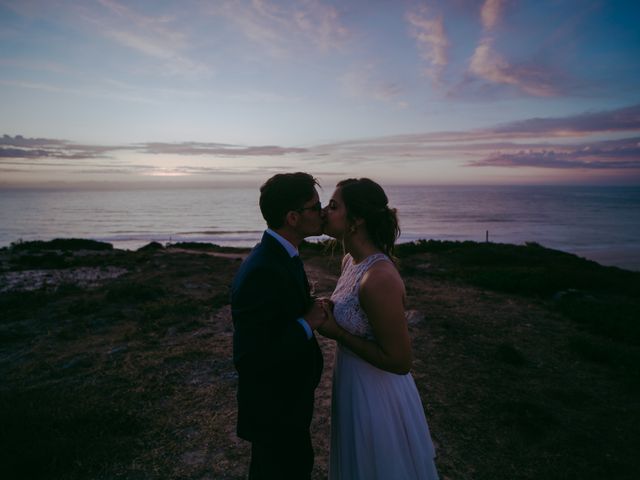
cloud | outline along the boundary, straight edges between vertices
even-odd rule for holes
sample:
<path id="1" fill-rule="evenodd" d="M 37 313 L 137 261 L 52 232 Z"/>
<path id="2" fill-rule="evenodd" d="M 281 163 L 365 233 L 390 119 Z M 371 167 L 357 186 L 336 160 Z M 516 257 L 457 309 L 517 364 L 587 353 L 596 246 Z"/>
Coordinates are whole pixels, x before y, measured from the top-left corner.
<path id="1" fill-rule="evenodd" d="M 282 147 L 269 145 L 265 146 L 241 146 L 225 144 L 213 143 L 183 142 L 184 143 L 148 143 L 140 145 L 141 151 L 145 153 L 154 154 L 200 155 L 225 156 L 277 156 L 292 153 L 302 153 L 308 151 L 304 148 Z"/>
<path id="2" fill-rule="evenodd" d="M 495 49 L 495 37 L 491 34 L 501 21 L 505 0 L 485 0 L 480 11 L 480 18 L 484 32 L 477 45 L 469 62 L 468 72 L 471 76 L 492 84 L 512 86 L 529 95 L 539 97 L 550 97 L 558 94 L 558 88 L 554 84 L 551 72 L 539 65 L 529 62 L 511 63 Z"/>
<path id="3" fill-rule="evenodd" d="M 482 24 L 485 30 L 491 30 L 496 27 L 499 22 L 501 18 L 502 13 L 504 4 L 504 0 L 486 0 L 481 8 L 481 16 Z"/>
<path id="4" fill-rule="evenodd" d="M 340 16 L 335 7 L 328 5 L 316 0 L 308 0 L 300 3 L 293 15 L 296 27 L 323 51 L 326 51 L 330 49 L 340 47 L 343 40 L 347 37 L 349 32 L 340 22 Z"/>
<path id="5" fill-rule="evenodd" d="M 175 16 L 167 16 L 142 14 L 128 6 L 113 0 L 97 0 L 102 9 L 91 9 L 81 4 L 74 9 L 82 19 L 94 26 L 96 31 L 122 46 L 153 59 L 162 61 L 163 66 L 162 70 L 163 74 L 187 76 L 209 76 L 214 72 L 211 65 L 191 57 L 189 52 L 192 48 L 185 25 L 178 25 Z"/>
<path id="6" fill-rule="evenodd" d="M 382 81 L 377 76 L 374 65 L 370 64 L 359 68 L 353 68 L 340 78 L 340 82 L 343 92 L 352 97 L 372 98 L 376 100 L 394 103 L 402 107 L 407 105 L 403 102 L 397 99 L 403 93 L 403 89 L 398 83 Z"/>
<path id="7" fill-rule="evenodd" d="M 448 63 L 448 54 L 449 42 L 444 29 L 444 24 L 442 15 L 436 17 L 430 16 L 425 6 L 420 9 L 408 12 L 405 17 L 410 27 L 410 35 L 415 38 L 418 50 L 422 59 L 426 65 L 424 73 L 432 79 L 436 84 L 439 83 L 444 69 Z"/>
<path id="8" fill-rule="evenodd" d="M 521 151 L 506 153 L 497 153 L 481 160 L 469 162 L 467 166 L 480 167 L 484 166 L 505 167 L 529 167 L 563 169 L 589 169 L 593 170 L 612 169 L 640 169 L 640 137 L 620 140 L 585 144 L 570 148 L 565 147 L 560 150 L 550 150 L 546 149 L 538 150 Z"/>
<path id="9" fill-rule="evenodd" d="M 446 162 L 455 165 L 473 167 L 535 167 L 553 169 L 627 170 L 640 168 L 640 104 L 607 111 L 587 112 L 563 117 L 531 118 L 481 129 L 452 132 L 432 132 L 369 138 L 303 148 L 272 145 L 242 145 L 214 142 L 151 142 L 113 146 L 76 144 L 65 140 L 3 135 L 0 139 L 0 166 L 44 166 L 74 169 L 80 167 L 97 173 L 131 168 L 133 173 L 149 175 L 202 175 L 218 171 L 214 161 L 209 165 L 190 165 L 191 161 L 183 160 L 183 167 L 165 167 L 129 164 L 117 151 L 123 151 L 184 159 L 195 156 L 212 158 L 249 158 L 264 157 L 267 161 L 258 163 L 265 171 L 276 168 L 272 159 L 293 157 L 294 163 L 304 161 L 309 166 L 317 165 L 320 169 L 340 172 L 354 166 L 383 165 L 387 168 L 398 169 L 431 161 Z M 256 163 L 239 161 L 228 171 L 243 175 L 253 169 L 257 170 Z M 630 138 L 602 141 L 602 136 L 613 134 L 617 137 L 630 133 Z M 278 166 L 285 170 L 291 166 Z"/>
<path id="10" fill-rule="evenodd" d="M 17 135 L 13 137 L 6 134 L 0 137 L 0 145 L 4 145 L 22 147 L 46 146 L 51 145 L 64 145 L 66 142 L 62 140 L 56 140 L 41 138 L 26 138 L 21 135 Z"/>
<path id="11" fill-rule="evenodd" d="M 116 146 L 87 145 L 75 144 L 63 140 L 39 138 L 26 138 L 20 135 L 13 137 L 5 134 L 0 139 L 0 158 L 27 159 L 46 158 L 69 159 L 82 159 L 105 158 L 107 153 L 125 148 Z"/>
<path id="12" fill-rule="evenodd" d="M 212 15 L 225 17 L 248 38 L 272 55 L 279 57 L 287 56 L 302 45 L 309 44 L 323 52 L 341 47 L 351 32 L 342 24 L 340 13 L 334 6 L 325 4 L 318 0 L 291 1 L 285 4 L 266 0 L 253 0 L 249 2 L 225 1 L 207 7 L 207 11 Z"/>
<path id="13" fill-rule="evenodd" d="M 280 156 L 288 154 L 305 153 L 308 149 L 296 147 L 284 147 L 272 145 L 245 146 L 220 143 L 192 142 L 172 143 L 151 142 L 136 144 L 114 146 L 88 145 L 77 144 L 63 140 L 59 140 L 39 138 L 26 138 L 20 135 L 13 137 L 5 134 L 0 139 L 0 158 L 23 159 L 51 158 L 64 159 L 83 159 L 110 158 L 108 154 L 123 150 L 156 155 L 160 154 L 184 156 L 204 155 L 216 157 L 267 156 Z"/>
<path id="14" fill-rule="evenodd" d="M 533 118 L 487 128 L 455 132 L 435 132 L 390 136 L 357 140 L 317 146 L 309 149 L 311 155 L 323 155 L 326 163 L 387 163 L 399 165 L 444 160 L 469 166 L 515 167 L 522 166 L 535 166 L 543 168 L 629 169 L 640 168 L 640 137 L 606 141 L 589 140 L 589 135 L 640 133 L 640 104 L 620 109 L 598 112 L 590 112 L 559 118 Z"/>
<path id="15" fill-rule="evenodd" d="M 0 147 L 0 158 L 41 158 L 50 156 L 50 152 L 46 150 L 34 149 L 25 150 L 21 149 Z"/>
<path id="16" fill-rule="evenodd" d="M 483 38 L 477 46 L 471 58 L 469 66 L 469 72 L 477 77 L 495 84 L 511 85 L 532 96 L 545 97 L 557 95 L 559 92 L 552 82 L 550 73 L 543 68 L 532 65 L 512 65 L 505 58 L 495 51 L 492 38 Z"/>
<path id="17" fill-rule="evenodd" d="M 428 143 L 490 141 L 506 139 L 528 139 L 584 137 L 589 135 L 631 132 L 640 132 L 640 104 L 617 109 L 582 113 L 563 117 L 534 118 L 500 124 L 487 128 L 456 132 L 436 132 L 382 137 L 377 140 L 386 143 Z"/>
<path id="18" fill-rule="evenodd" d="M 603 133 L 633 131 L 640 131 L 640 104 L 618 109 L 593 112 L 587 112 L 570 116 L 555 118 L 535 118 L 512 122 L 497 126 L 490 130 L 497 135 L 504 134 L 529 136 L 533 135 L 578 136 L 595 133 Z"/>

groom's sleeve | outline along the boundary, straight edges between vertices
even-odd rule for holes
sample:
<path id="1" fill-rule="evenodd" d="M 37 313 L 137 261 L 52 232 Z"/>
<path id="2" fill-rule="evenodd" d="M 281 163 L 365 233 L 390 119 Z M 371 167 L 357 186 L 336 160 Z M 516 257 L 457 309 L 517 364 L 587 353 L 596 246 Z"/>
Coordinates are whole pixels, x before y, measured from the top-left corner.
<path id="1" fill-rule="evenodd" d="M 311 339 L 313 335 L 313 332 L 307 321 L 302 317 L 299 317 L 297 320 L 299 324 L 303 327 L 307 336 L 307 339 Z"/>
<path id="2" fill-rule="evenodd" d="M 274 272 L 265 268 L 258 268 L 247 273 L 245 279 L 232 294 L 232 313 L 234 324 L 234 361 L 238 370 L 267 371 L 273 368 L 285 368 L 295 362 L 297 356 L 305 353 L 309 339 L 304 326 L 297 320 L 297 316 L 287 319 L 280 318 L 286 310 L 283 305 L 291 294 L 283 286 L 284 281 L 274 277 Z"/>

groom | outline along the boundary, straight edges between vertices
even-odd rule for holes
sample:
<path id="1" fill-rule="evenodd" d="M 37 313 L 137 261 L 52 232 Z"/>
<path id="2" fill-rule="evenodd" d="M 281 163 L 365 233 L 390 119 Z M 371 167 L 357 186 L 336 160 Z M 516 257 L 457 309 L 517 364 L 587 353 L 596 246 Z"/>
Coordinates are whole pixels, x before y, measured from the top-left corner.
<path id="1" fill-rule="evenodd" d="M 298 246 L 305 237 L 321 234 L 323 219 L 315 178 L 308 174 L 299 172 L 272 176 L 260 189 L 260 209 L 268 227 L 259 243 L 240 266 L 232 285 L 232 315 L 234 327 L 233 358 L 239 376 L 237 393 L 238 409 L 237 435 L 252 443 L 249 479 L 310 479 L 314 457 L 309 430 L 314 404 L 314 392 L 319 382 L 323 366 L 322 355 L 313 332 L 326 319 L 321 301 L 311 299 L 307 278 L 298 254 Z"/>

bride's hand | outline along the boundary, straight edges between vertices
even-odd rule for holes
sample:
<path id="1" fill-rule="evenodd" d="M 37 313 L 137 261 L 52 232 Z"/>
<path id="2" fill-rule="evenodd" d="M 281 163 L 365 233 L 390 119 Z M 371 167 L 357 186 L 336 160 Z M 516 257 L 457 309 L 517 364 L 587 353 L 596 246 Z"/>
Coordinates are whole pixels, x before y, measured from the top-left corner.
<path id="1" fill-rule="evenodd" d="M 333 314 L 333 302 L 327 299 L 323 304 L 326 316 L 324 323 L 318 328 L 318 332 L 324 336 L 333 339 L 337 339 L 342 329 L 337 323 Z"/>
<path id="2" fill-rule="evenodd" d="M 327 314 L 324 300 L 320 299 L 315 299 L 303 317 L 308 324 L 312 330 L 315 330 L 326 321 Z"/>
<path id="3" fill-rule="evenodd" d="M 317 299 L 327 311 L 333 312 L 334 304 L 330 297 L 318 297 Z"/>

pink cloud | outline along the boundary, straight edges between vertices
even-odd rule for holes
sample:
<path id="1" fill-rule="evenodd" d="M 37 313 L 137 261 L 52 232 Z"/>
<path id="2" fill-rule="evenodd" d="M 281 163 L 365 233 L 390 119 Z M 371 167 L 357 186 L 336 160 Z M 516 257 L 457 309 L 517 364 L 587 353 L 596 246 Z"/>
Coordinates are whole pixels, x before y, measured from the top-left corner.
<path id="1" fill-rule="evenodd" d="M 305 2 L 301 2 L 301 7 L 295 11 L 293 16 L 295 23 L 299 29 L 317 45 L 321 50 L 325 51 L 340 46 L 344 38 L 346 38 L 349 32 L 341 23 L 339 14 L 336 8 L 330 5 L 326 5 L 319 1 L 315 0 L 308 0 Z"/>
<path id="2" fill-rule="evenodd" d="M 442 15 L 436 17 L 430 16 L 427 9 L 424 7 L 418 10 L 408 12 L 405 17 L 410 27 L 410 34 L 415 38 L 420 55 L 425 64 L 425 74 L 433 79 L 434 82 L 439 83 L 442 73 L 448 62 L 448 55 L 449 41 L 446 34 Z"/>
<path id="3" fill-rule="evenodd" d="M 477 46 L 470 61 L 469 72 L 474 75 L 492 83 L 511 85 L 530 95 L 542 97 L 554 96 L 558 93 L 549 80 L 549 74 L 540 68 L 529 66 L 513 66 L 493 48 L 493 39 L 487 37 L 481 40 Z"/>
<path id="4" fill-rule="evenodd" d="M 302 45 L 310 43 L 315 48 L 325 51 L 341 47 L 349 34 L 348 29 L 342 24 L 339 12 L 335 7 L 316 0 L 295 1 L 286 6 L 269 0 L 253 0 L 248 4 L 243 2 L 227 1 L 205 8 L 209 14 L 225 16 L 247 37 L 265 49 L 273 56 L 284 57 Z"/>
<path id="5" fill-rule="evenodd" d="M 213 70 L 211 66 L 192 57 L 188 52 L 192 47 L 184 26 L 178 26 L 175 18 L 169 16 L 141 14 L 133 8 L 114 0 L 97 0 L 103 9 L 90 9 L 82 4 L 76 6 L 75 11 L 84 21 L 94 26 L 96 31 L 124 47 L 156 60 L 160 60 L 163 64 L 162 72 L 169 75 L 208 76 L 212 74 Z"/>
<path id="6" fill-rule="evenodd" d="M 376 100 L 394 103 L 396 106 L 403 107 L 407 105 L 398 97 L 403 93 L 403 88 L 397 83 L 382 80 L 373 64 L 353 68 L 340 78 L 340 82 L 344 93 L 352 97 L 372 98 Z"/>
<path id="7" fill-rule="evenodd" d="M 535 118 L 512 122 L 493 127 L 490 131 L 497 135 L 520 136 L 533 136 L 542 135 L 562 137 L 567 136 L 582 136 L 595 133 L 626 132 L 635 132 L 640 131 L 640 104 L 613 110 L 587 112 L 570 116 L 563 117 Z"/>
<path id="8" fill-rule="evenodd" d="M 441 144 L 496 141 L 507 139 L 537 139 L 583 137 L 594 134 L 634 132 L 640 132 L 640 104 L 618 109 L 593 112 L 588 112 L 562 117 L 533 118 L 496 125 L 492 127 L 462 131 L 452 131 L 434 132 L 388 136 L 358 141 L 344 142 L 336 145 L 352 145 L 367 144 L 379 147 L 384 145 L 405 144 L 428 144 L 430 149 L 435 144 Z"/>
<path id="9" fill-rule="evenodd" d="M 499 22 L 500 21 L 504 4 L 504 0 L 486 0 L 481 8 L 481 16 L 482 24 L 485 30 L 490 30 L 496 27 Z"/>
<path id="10" fill-rule="evenodd" d="M 290 147 L 282 147 L 270 145 L 264 146 L 250 146 L 246 147 L 224 144 L 212 143 L 185 142 L 181 143 L 149 143 L 141 145 L 143 153 L 160 154 L 197 155 L 230 156 L 275 156 L 284 155 L 290 153 L 302 153 L 307 151 L 306 149 Z"/>
<path id="11" fill-rule="evenodd" d="M 529 95 L 540 97 L 546 97 L 553 96 L 558 94 L 557 88 L 552 84 L 550 72 L 540 66 L 528 64 L 513 64 L 497 51 L 495 47 L 495 39 L 491 34 L 501 21 L 504 8 L 505 0 L 485 0 L 480 11 L 480 19 L 483 27 L 484 33 L 477 45 L 469 63 L 468 72 L 473 76 L 492 84 L 512 86 Z"/>
<path id="12" fill-rule="evenodd" d="M 549 149 L 545 148 L 534 150 L 496 153 L 480 160 L 469 162 L 467 166 L 479 167 L 483 166 L 504 167 L 529 167 L 563 169 L 589 169 L 593 170 L 612 169 L 640 169 L 640 138 L 631 138 L 621 140 L 591 143 L 570 147 L 560 147 L 556 149 Z"/>
<path id="13" fill-rule="evenodd" d="M 517 167 L 524 166 L 536 166 L 542 168 L 626 169 L 640 168 L 640 137 L 606 141 L 589 141 L 588 135 L 619 134 L 627 132 L 640 133 L 640 104 L 629 107 L 601 112 L 588 112 L 571 116 L 555 118 L 533 118 L 487 128 L 456 132 L 435 132 L 371 138 L 315 147 L 310 149 L 310 154 L 322 154 L 345 163 L 399 162 L 403 164 L 410 162 L 440 161 L 446 159 L 469 166 Z"/>

